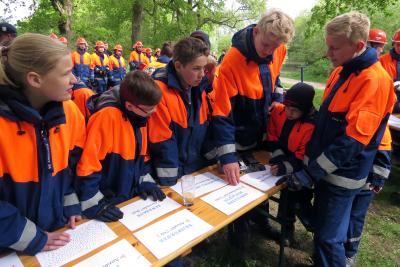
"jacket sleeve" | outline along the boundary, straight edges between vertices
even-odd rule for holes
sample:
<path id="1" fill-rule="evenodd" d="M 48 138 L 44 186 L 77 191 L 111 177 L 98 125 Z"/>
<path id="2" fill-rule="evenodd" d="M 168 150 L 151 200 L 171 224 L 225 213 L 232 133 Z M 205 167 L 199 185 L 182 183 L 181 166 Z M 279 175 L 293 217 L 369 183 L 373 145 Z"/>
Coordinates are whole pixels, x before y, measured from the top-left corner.
<path id="1" fill-rule="evenodd" d="M 107 112 L 101 112 L 101 111 L 94 114 L 90 119 L 87 127 L 88 131 L 87 140 L 80 160 L 77 167 L 78 183 L 78 191 L 82 209 L 83 212 L 93 207 L 98 205 L 99 201 L 104 197 L 99 188 L 102 177 L 102 165 L 101 161 L 106 158 L 107 154 L 111 151 L 113 139 L 113 122 L 111 116 L 107 116 Z"/>
<path id="2" fill-rule="evenodd" d="M 278 75 L 276 79 L 275 85 L 275 89 L 273 93 L 271 98 L 272 102 L 278 102 L 282 103 L 283 101 L 283 87 L 280 80 L 280 76 Z"/>
<path id="3" fill-rule="evenodd" d="M 64 194 L 64 199 L 63 203 L 64 209 L 64 216 L 68 218 L 71 216 L 81 214 L 81 208 L 76 191 L 76 185 L 77 181 L 76 172 L 76 167 L 81 156 L 83 148 L 85 144 L 86 140 L 86 129 L 85 120 L 83 116 L 80 112 L 76 105 L 71 102 L 73 113 L 71 119 L 70 124 L 72 128 L 70 137 L 71 139 L 70 144 L 71 144 L 69 156 L 69 161 L 68 165 L 71 170 L 72 180 L 67 190 Z"/>
<path id="4" fill-rule="evenodd" d="M 371 183 L 377 185 L 383 186 L 385 181 L 389 178 L 389 176 L 391 169 L 391 147 L 392 139 L 388 124 L 385 129 L 385 132 L 375 157 L 374 160 L 373 165 L 367 180 L 367 183 Z"/>
<path id="5" fill-rule="evenodd" d="M 235 81 L 234 76 L 229 67 L 227 62 L 224 63 L 227 63 L 220 66 L 219 73 L 215 78 L 213 84 L 215 95 L 215 100 L 213 109 L 212 124 L 213 134 L 215 139 L 215 143 L 217 151 L 217 155 L 222 165 L 223 164 L 237 162 L 235 143 L 235 123 L 233 119 L 232 111 L 235 105 L 235 99 L 238 92 L 234 82 Z"/>
<path id="6" fill-rule="evenodd" d="M 29 255 L 34 255 L 42 250 L 45 245 L 47 241 L 47 236 L 45 232 L 28 219 L 20 214 L 16 207 L 9 203 L 4 201 L 0 201 L 0 234 L 2 238 L 0 240 L 0 247 L 5 247 L 16 250 L 16 251 L 20 251 Z"/>
<path id="7" fill-rule="evenodd" d="M 339 136 L 314 160 L 309 162 L 307 169 L 308 173 L 317 181 L 336 170 L 341 168 L 358 155 L 369 143 L 379 127 L 382 127 L 381 123 L 385 116 L 387 99 L 384 103 L 377 103 L 379 86 L 377 79 L 366 79 L 360 87 L 364 89 L 357 95 L 351 105 L 345 119 L 347 123 L 345 134 Z"/>
<path id="8" fill-rule="evenodd" d="M 149 136 L 149 143 L 150 153 L 157 176 L 161 185 L 173 185 L 177 182 L 179 171 L 179 155 L 176 137 L 171 128 L 171 118 L 170 113 L 164 99 L 164 97 L 158 105 L 156 112 L 151 115 L 148 122 Z"/>

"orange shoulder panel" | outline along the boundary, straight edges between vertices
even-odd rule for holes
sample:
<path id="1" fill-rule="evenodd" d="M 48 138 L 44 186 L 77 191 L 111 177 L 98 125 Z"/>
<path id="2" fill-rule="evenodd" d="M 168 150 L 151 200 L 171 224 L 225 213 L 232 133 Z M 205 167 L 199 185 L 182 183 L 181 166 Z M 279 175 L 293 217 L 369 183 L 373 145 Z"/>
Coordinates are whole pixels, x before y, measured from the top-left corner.
<path id="1" fill-rule="evenodd" d="M 112 107 L 106 107 L 95 113 L 90 117 L 87 128 L 87 140 L 80 160 L 77 167 L 77 174 L 80 176 L 87 176 L 102 169 L 101 161 L 104 160 L 107 154 L 114 153 L 119 155 L 126 160 L 133 160 L 135 157 L 136 142 L 133 129 L 129 121 L 118 108 Z"/>
<path id="2" fill-rule="evenodd" d="M 73 91 L 72 95 L 73 97 L 73 101 L 77 106 L 81 112 L 84 117 L 87 118 L 89 117 L 90 113 L 86 105 L 87 101 L 94 93 L 91 89 L 87 88 L 81 88 Z"/>
<path id="3" fill-rule="evenodd" d="M 282 130 L 283 125 L 286 119 L 286 115 L 283 111 L 285 106 L 281 103 L 277 103 L 272 110 L 267 122 L 267 140 L 270 141 L 278 141 L 280 135 Z"/>
<path id="4" fill-rule="evenodd" d="M 397 65 L 396 67 L 397 62 L 391 57 L 390 53 L 385 53 L 387 54 L 382 55 L 379 60 L 381 63 L 383 67 L 387 72 L 389 74 L 393 81 L 396 79 L 397 75 Z"/>
<path id="5" fill-rule="evenodd" d="M 30 124 L 26 122 L 20 122 L 20 129 L 16 122 L 11 121 L 4 117 L 0 117 L 0 127 L 1 131 L 0 146 L 0 177 L 4 176 L 4 173 L 10 175 L 15 182 L 38 182 L 38 165 L 37 150 L 36 135 L 34 127 Z M 25 133 L 21 135 L 17 133 L 19 129 L 23 130 Z"/>

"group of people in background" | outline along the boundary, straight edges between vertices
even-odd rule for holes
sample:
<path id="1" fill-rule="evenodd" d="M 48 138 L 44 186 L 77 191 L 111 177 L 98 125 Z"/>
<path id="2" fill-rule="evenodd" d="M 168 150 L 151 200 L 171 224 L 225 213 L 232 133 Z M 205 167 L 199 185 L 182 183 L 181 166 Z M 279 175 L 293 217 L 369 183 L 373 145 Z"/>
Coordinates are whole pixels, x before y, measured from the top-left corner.
<path id="1" fill-rule="evenodd" d="M 197 31 L 173 44 L 166 41 L 155 58 L 139 41 L 135 43 L 127 64 L 122 56 L 123 48 L 117 43 L 111 55 L 107 55 L 105 43 L 97 40 L 92 56 L 87 51 L 87 41 L 81 37 L 76 41 L 77 51 L 71 52 L 61 40 L 34 33 L 20 35 L 1 49 L 0 82 L 0 233 L 0 250 L 11 249 L 32 255 L 44 250 L 58 249 L 71 241 L 67 233 L 54 231 L 68 224 L 73 229 L 82 216 L 107 222 L 120 220 L 124 215 L 116 205 L 136 196 L 161 201 L 166 197 L 160 187 L 174 185 L 180 177 L 216 163 L 220 165 L 221 175 L 231 185 L 239 184 L 243 161 L 249 167 L 260 167 L 251 154 L 259 149 L 271 151 L 270 168 L 272 175 L 280 176 L 289 189 L 289 208 L 287 214 L 277 211 L 287 229 L 288 244 L 294 237 L 294 224 L 297 215 L 314 235 L 314 266 L 354 266 L 367 210 L 373 196 L 381 190 L 390 172 L 391 138 L 387 123 L 396 101 L 394 82 L 400 80 L 400 32 L 395 33 L 392 51 L 378 59 L 380 48 L 386 42 L 380 30 L 370 30 L 369 18 L 360 12 L 349 12 L 336 17 L 325 25 L 327 56 L 334 68 L 328 79 L 321 105 L 318 111 L 313 106 L 315 91 L 311 84 L 297 83 L 284 93 L 279 76 L 286 54 L 286 46 L 295 36 L 293 20 L 283 12 L 272 9 L 257 22 L 233 34 L 231 47 L 218 61 L 209 55 L 211 44 L 206 33 Z M 266 215 L 252 211 L 229 225 L 228 238 L 232 244 L 239 247 L 247 242 L 250 225 L 254 225 L 271 236 L 275 235 Z M 178 257 L 170 266 L 183 266 L 184 258 Z M 268 212 L 268 202 L 259 206 Z"/>

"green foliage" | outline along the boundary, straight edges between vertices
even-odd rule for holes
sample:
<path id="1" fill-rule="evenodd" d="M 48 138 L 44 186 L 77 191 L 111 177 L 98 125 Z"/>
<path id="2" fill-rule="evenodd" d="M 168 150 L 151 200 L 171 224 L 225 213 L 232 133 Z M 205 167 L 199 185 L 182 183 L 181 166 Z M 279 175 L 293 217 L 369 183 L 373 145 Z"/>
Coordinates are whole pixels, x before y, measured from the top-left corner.
<path id="1" fill-rule="evenodd" d="M 265 2 L 261 0 L 238 0 L 238 5 L 230 9 L 225 9 L 225 1 L 221 0 L 151 0 L 139 2 L 143 5 L 143 16 L 139 38 L 143 42 L 145 47 L 159 48 L 166 40 L 175 41 L 189 34 L 196 29 L 201 29 L 213 35 L 217 26 L 223 26 L 236 29 L 259 18 L 261 12 L 265 11 Z M 73 21 L 73 40 L 69 40 L 71 48 L 75 48 L 74 42 L 79 35 L 85 37 L 92 48 L 96 40 L 106 40 L 112 48 L 117 43 L 122 44 L 125 49 L 124 54 L 127 55 L 131 49 L 132 41 L 132 9 L 133 1 L 125 0 L 74 0 Z M 36 32 L 47 34 L 52 32 L 59 34 L 57 25 L 60 17 L 51 4 L 50 0 L 38 0 L 38 7 L 33 15 L 27 19 L 18 23 L 18 31 L 23 32 Z M 227 40 L 224 36 L 224 44 L 220 47 L 229 47 Z"/>
<path id="2" fill-rule="evenodd" d="M 386 7 L 390 7 L 396 3 L 396 0 L 349 0 L 345 1 L 339 0 L 320 0 L 317 4 L 311 11 L 312 13 L 310 21 L 308 25 L 306 34 L 309 35 L 319 30 L 324 26 L 326 22 L 338 15 L 347 12 L 354 10 L 357 10 L 367 14 L 371 14 L 377 12 L 384 13 L 387 11 Z"/>

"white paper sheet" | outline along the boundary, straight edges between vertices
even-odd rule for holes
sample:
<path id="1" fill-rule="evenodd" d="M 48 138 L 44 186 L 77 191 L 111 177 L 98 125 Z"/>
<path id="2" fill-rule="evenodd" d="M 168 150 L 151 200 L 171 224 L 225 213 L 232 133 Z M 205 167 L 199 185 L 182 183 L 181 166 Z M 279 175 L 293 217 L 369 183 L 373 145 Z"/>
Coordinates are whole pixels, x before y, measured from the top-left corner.
<path id="1" fill-rule="evenodd" d="M 111 246 L 103 250 L 89 258 L 77 264 L 73 266 L 77 267 L 133 267 L 148 267 L 152 264 L 132 246 L 127 240 L 123 239 L 124 240 L 119 241 Z"/>
<path id="2" fill-rule="evenodd" d="M 229 185 L 211 193 L 201 198 L 204 201 L 208 203 L 227 215 L 229 215 L 235 212 L 245 206 L 249 203 L 264 195 L 263 193 L 240 182 L 237 186 Z"/>
<path id="3" fill-rule="evenodd" d="M 159 259 L 160 259 L 172 253 L 189 242 L 201 235 L 213 229 L 213 227 L 189 211 L 185 209 L 174 214 L 135 233 L 134 236 L 143 244 Z"/>
<path id="4" fill-rule="evenodd" d="M 273 176 L 270 172 L 270 166 L 266 164 L 266 171 L 262 171 L 245 174 L 246 175 L 241 176 L 241 181 L 246 183 L 257 188 L 258 189 L 264 191 L 266 191 L 275 186 L 275 184 L 279 179 L 283 177 L 284 176 Z"/>
<path id="5" fill-rule="evenodd" d="M 228 183 L 217 176 L 209 172 L 205 172 L 207 173 L 200 174 L 195 176 L 195 197 L 199 197 L 207 193 L 220 188 L 228 184 Z M 170 187 L 172 188 L 172 189 L 182 196 L 182 194 L 181 181 L 178 181 L 176 185 Z"/>
<path id="6" fill-rule="evenodd" d="M 389 125 L 400 129 L 400 118 L 395 117 L 397 116 L 390 115 L 388 123 Z"/>
<path id="7" fill-rule="evenodd" d="M 121 210 L 124 214 L 123 218 L 119 221 L 123 224 L 131 231 L 133 231 L 141 227 L 163 215 L 182 206 L 170 198 L 166 197 L 163 201 L 153 201 L 149 199 L 136 201 L 128 205 L 121 208 Z"/>
<path id="8" fill-rule="evenodd" d="M 42 267 L 51 267 L 60 266 L 88 253 L 93 250 L 117 238 L 117 236 L 105 223 L 93 220 L 77 226 L 75 229 L 65 231 L 71 235 L 71 241 L 66 245 L 56 250 L 43 252 L 36 255 L 39 262 Z"/>
<path id="9" fill-rule="evenodd" d="M 0 258 L 0 266 L 3 267 L 23 267 L 23 265 L 21 261 L 17 255 L 16 253 L 12 253 L 8 255 L 7 255 L 4 257 Z"/>

